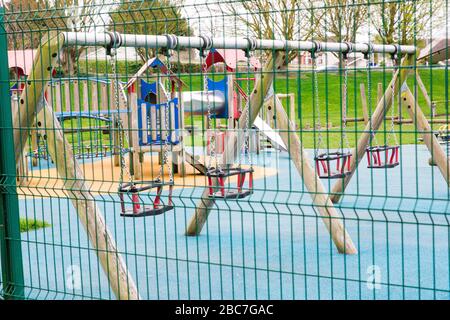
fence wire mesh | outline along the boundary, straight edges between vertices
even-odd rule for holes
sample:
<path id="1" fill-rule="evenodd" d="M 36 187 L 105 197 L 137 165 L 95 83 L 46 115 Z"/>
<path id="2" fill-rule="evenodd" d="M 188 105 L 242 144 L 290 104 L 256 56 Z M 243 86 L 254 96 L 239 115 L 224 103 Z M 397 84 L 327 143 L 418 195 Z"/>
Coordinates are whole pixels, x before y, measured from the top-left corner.
<path id="1" fill-rule="evenodd" d="M 228 1 L 156 0 L 152 1 L 64 0 L 2 0 L 0 29 L 0 208 L 1 296 L 8 299 L 450 299 L 449 158 L 449 1 L 270 0 Z"/>

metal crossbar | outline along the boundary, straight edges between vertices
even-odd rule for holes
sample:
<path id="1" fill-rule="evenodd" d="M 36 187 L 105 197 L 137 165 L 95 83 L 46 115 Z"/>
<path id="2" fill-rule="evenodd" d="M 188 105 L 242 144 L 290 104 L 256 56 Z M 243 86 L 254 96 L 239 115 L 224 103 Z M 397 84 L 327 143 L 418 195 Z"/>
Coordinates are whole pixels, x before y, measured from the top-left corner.
<path id="1" fill-rule="evenodd" d="M 207 49 L 211 48 L 222 49 L 261 50 L 286 50 L 337 52 L 349 52 L 351 47 L 352 52 L 368 53 L 403 54 L 416 54 L 417 48 L 412 45 L 384 44 L 337 42 L 307 41 L 282 40 L 274 39 L 238 38 L 239 37 L 216 38 L 207 36 L 191 37 L 176 36 L 172 34 L 162 35 L 154 35 L 122 34 L 117 32 L 109 33 L 96 33 L 64 32 L 64 41 L 65 45 L 86 46 L 109 46 L 117 48 L 124 47 L 135 47 L 179 49 L 186 48 Z"/>

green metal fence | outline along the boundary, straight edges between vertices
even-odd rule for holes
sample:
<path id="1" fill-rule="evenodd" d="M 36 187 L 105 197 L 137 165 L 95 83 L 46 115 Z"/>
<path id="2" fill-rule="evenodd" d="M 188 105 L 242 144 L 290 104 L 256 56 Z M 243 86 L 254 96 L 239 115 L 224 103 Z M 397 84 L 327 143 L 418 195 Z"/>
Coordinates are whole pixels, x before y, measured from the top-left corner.
<path id="1" fill-rule="evenodd" d="M 448 1 L 437 1 L 194 1 L 169 0 L 108 2 L 103 0 L 69 1 L 10 0 L 2 2 L 0 28 L 0 209 L 1 297 L 13 299 L 450 299 L 449 162 Z"/>

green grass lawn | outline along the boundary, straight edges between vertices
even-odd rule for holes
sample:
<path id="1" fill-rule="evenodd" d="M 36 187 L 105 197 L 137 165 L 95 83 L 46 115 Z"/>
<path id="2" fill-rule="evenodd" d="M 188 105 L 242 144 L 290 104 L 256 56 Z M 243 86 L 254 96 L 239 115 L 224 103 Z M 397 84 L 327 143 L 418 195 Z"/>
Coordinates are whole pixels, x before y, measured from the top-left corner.
<path id="1" fill-rule="evenodd" d="M 20 232 L 28 232 L 34 230 L 36 230 L 41 228 L 45 228 L 50 226 L 50 224 L 44 221 L 26 218 L 20 218 Z"/>
<path id="2" fill-rule="evenodd" d="M 298 128 L 301 128 L 300 135 L 305 147 L 310 148 L 316 146 L 319 135 L 318 130 L 305 130 L 314 126 L 318 121 L 313 102 L 314 93 L 313 88 L 314 79 L 311 71 L 291 71 L 278 74 L 274 82 L 274 89 L 276 93 L 295 93 L 296 112 L 295 116 Z M 319 102 L 322 128 L 326 128 L 327 123 L 333 124 L 331 129 L 322 129 L 323 146 L 334 148 L 338 147 L 343 141 L 341 95 L 343 83 L 343 76 L 337 72 L 319 72 L 317 76 L 319 91 Z M 380 82 L 385 90 L 392 77 L 392 72 L 388 69 L 385 71 L 375 70 L 370 73 L 371 91 L 368 90 L 368 76 L 366 71 L 358 71 L 350 70 L 348 78 L 348 103 L 347 118 L 359 118 L 363 117 L 360 92 L 360 83 L 365 84 L 369 112 L 375 110 L 377 99 L 377 86 Z M 433 69 L 427 68 L 419 72 L 432 100 L 437 102 L 437 114 L 447 114 L 448 108 L 445 102 L 449 89 L 449 85 L 444 69 Z M 112 145 L 112 139 L 110 135 L 97 134 L 93 132 L 66 134 L 70 143 L 78 144 L 80 139 L 84 145 L 94 144 Z M 397 140 L 403 144 L 417 143 L 419 135 L 412 124 L 395 125 Z M 360 122 L 348 122 L 346 131 L 350 147 L 354 146 L 357 139 L 364 129 L 364 124 Z M 201 90 L 203 81 L 199 73 L 180 76 L 186 85 L 184 90 L 188 91 Z M 378 143 L 393 143 L 393 136 L 389 134 L 391 125 L 390 121 L 385 121 L 376 136 Z M 78 120 L 67 121 L 63 124 L 65 128 L 90 127 L 104 126 L 106 123 L 99 123 L 89 119 L 82 119 L 80 123 Z M 186 115 L 185 120 L 187 125 L 195 124 L 199 129 L 203 129 L 202 117 Z M 420 93 L 418 101 L 425 114 L 429 117 L 431 112 L 422 95 Z M 193 140 L 187 141 L 187 144 L 201 144 L 202 137 L 197 137 Z M 408 85 L 413 88 L 416 80 L 411 76 L 408 80 Z M 215 74 L 214 79 L 219 80 L 223 75 Z M 288 101 L 284 99 L 283 103 L 289 113 L 287 106 Z M 80 89 L 80 100 L 83 100 L 83 93 Z M 397 116 L 399 107 L 395 107 L 395 115 Z M 404 111 L 402 117 L 407 118 L 408 114 Z M 242 83 L 245 92 L 247 83 Z M 71 92 L 78 88 L 71 87 Z M 109 109 L 114 110 L 114 104 Z M 435 125 L 435 130 L 441 125 Z"/>
<path id="3" fill-rule="evenodd" d="M 332 128 L 328 130 L 322 129 L 323 145 L 332 148 L 338 147 L 343 142 L 342 113 L 341 95 L 344 77 L 337 72 L 317 73 L 317 80 L 319 88 L 319 102 L 322 128 L 326 128 L 326 123 L 332 123 Z M 318 121 L 313 102 L 314 92 L 313 88 L 314 80 L 311 71 L 297 71 L 295 72 L 286 72 L 277 76 L 274 85 L 274 92 L 279 93 L 294 93 L 296 104 L 296 121 L 299 128 L 313 127 Z M 348 103 L 347 118 L 363 118 L 360 90 L 360 84 L 364 83 L 366 90 L 366 97 L 370 97 L 367 103 L 369 111 L 376 109 L 378 83 L 382 84 L 384 91 L 392 78 L 392 71 L 387 69 L 386 72 L 380 71 L 371 71 L 370 76 L 371 89 L 369 94 L 368 85 L 368 76 L 366 71 L 349 71 L 348 80 Z M 448 107 L 445 102 L 449 89 L 449 84 L 446 78 L 445 69 L 426 69 L 419 72 L 432 100 L 437 102 L 437 114 L 448 114 Z M 398 142 L 402 144 L 412 144 L 417 142 L 419 136 L 412 124 L 394 125 Z M 350 146 L 354 146 L 357 139 L 364 130 L 365 125 L 361 122 L 348 122 L 346 131 Z M 377 143 L 393 143 L 395 137 L 390 134 L 391 128 L 391 121 L 385 121 L 376 136 Z M 301 130 L 300 135 L 305 147 L 310 148 L 316 145 L 319 134 L 317 130 Z M 201 78 L 192 76 L 182 76 L 183 81 L 187 84 L 187 90 L 201 90 Z M 418 102 L 426 116 L 431 117 L 431 111 L 421 93 Z M 415 78 L 411 75 L 407 82 L 411 90 L 415 84 Z M 288 112 L 288 101 L 284 99 L 283 104 Z M 396 106 L 394 116 L 398 116 L 398 106 Z M 195 123 L 201 124 L 197 119 L 192 118 Z M 402 117 L 409 118 L 404 111 Z M 441 125 L 436 124 L 434 130 Z M 244 91 L 247 88 L 243 83 Z M 388 116 L 392 116 L 389 111 Z"/>

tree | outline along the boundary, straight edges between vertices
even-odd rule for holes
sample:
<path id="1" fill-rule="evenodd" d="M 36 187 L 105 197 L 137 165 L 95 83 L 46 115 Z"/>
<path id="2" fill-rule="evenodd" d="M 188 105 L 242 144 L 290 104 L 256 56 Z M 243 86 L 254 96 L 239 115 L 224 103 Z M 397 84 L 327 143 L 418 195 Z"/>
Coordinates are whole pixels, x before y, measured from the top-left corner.
<path id="1" fill-rule="evenodd" d="M 338 1 L 334 0 L 324 0 L 322 6 L 314 10 L 313 23 L 315 25 L 314 32 L 314 36 L 324 41 L 349 42 L 356 42 L 356 37 L 361 27 L 363 26 L 367 19 L 367 2 L 363 0 L 342 0 Z"/>
<path id="2" fill-rule="evenodd" d="M 230 3 L 226 4 L 227 11 L 231 12 L 236 19 L 246 27 L 239 32 L 246 36 L 250 35 L 258 38 L 277 39 L 302 40 L 310 39 L 314 29 L 311 24 L 311 18 L 313 13 L 313 9 L 308 0 L 254 0 L 250 1 L 245 1 L 241 3 Z M 288 58 L 289 63 L 298 55 L 298 51 L 290 51 Z"/>
<path id="3" fill-rule="evenodd" d="M 8 34 L 9 49 L 28 49 L 37 48 L 42 37 L 52 30 L 82 32 L 90 32 L 104 24 L 101 15 L 101 0 L 55 0 L 51 1 L 45 0 L 11 0 L 6 6 L 5 23 Z M 64 47 L 61 54 L 60 63 L 65 74 L 75 74 L 77 70 L 77 62 L 78 58 L 87 48 L 83 46 Z"/>
<path id="4" fill-rule="evenodd" d="M 104 0 L 52 0 L 53 6 L 49 5 L 49 13 L 57 26 L 62 30 L 76 32 L 83 32 L 104 31 L 100 29 L 105 29 L 105 21 L 102 13 L 111 7 L 104 4 Z M 87 47 L 85 46 L 78 45 L 76 46 L 64 47 L 60 59 L 63 72 L 67 74 L 77 74 L 77 62 L 79 57 L 86 51 Z"/>
<path id="5" fill-rule="evenodd" d="M 444 0 L 415 0 L 417 1 L 384 2 L 373 6 L 372 21 L 376 29 L 378 34 L 384 43 L 412 44 L 415 40 L 424 38 L 429 30 L 429 24 L 433 19 L 440 20 L 439 14 L 444 12 Z"/>
<path id="6" fill-rule="evenodd" d="M 48 30 L 44 19 L 45 14 L 39 10 L 44 5 L 43 1 L 35 0 L 11 0 L 10 2 L 5 4 L 5 16 L 4 20 L 8 39 L 8 49 L 13 50 L 33 49 L 38 46 L 43 34 L 42 33 Z"/>
<path id="7" fill-rule="evenodd" d="M 175 0 L 157 0 L 151 1 L 133 0 L 124 2 L 115 9 L 110 15 L 112 24 L 110 30 L 123 33 L 144 34 L 173 34 L 181 36 L 192 35 L 187 20 L 182 16 L 179 5 L 179 1 Z M 145 48 L 136 48 L 137 52 L 143 61 L 147 61 L 151 57 L 155 56 L 157 52 L 153 49 Z"/>

